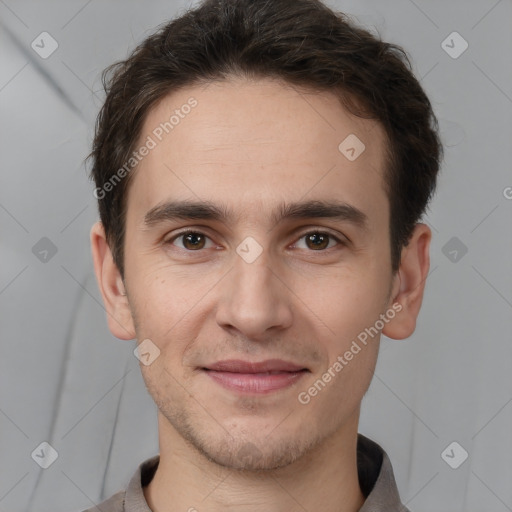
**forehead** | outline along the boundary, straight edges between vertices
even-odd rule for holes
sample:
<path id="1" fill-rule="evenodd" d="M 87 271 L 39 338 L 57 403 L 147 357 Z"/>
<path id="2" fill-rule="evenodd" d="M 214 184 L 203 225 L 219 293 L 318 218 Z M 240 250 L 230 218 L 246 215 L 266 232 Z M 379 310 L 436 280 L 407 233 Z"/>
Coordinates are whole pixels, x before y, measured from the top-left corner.
<path id="1" fill-rule="evenodd" d="M 345 201 L 364 211 L 370 219 L 387 219 L 388 204 L 383 185 L 383 174 L 386 163 L 386 135 L 377 121 L 358 118 L 346 111 L 334 94 L 309 91 L 271 79 L 252 81 L 238 79 L 183 88 L 166 96 L 148 113 L 141 132 L 138 146 L 146 145 L 151 148 L 139 162 L 128 191 L 128 213 L 139 225 L 148 210 L 166 201 L 181 199 L 227 204 L 243 218 L 259 221 L 266 212 L 271 213 L 282 201 L 315 200 Z"/>

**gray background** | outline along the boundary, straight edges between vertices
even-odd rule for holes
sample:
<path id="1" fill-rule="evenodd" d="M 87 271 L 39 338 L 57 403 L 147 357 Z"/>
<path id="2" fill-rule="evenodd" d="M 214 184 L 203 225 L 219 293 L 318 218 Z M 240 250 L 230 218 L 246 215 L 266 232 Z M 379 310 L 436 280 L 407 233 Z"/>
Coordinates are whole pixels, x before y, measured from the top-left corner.
<path id="1" fill-rule="evenodd" d="M 188 1 L 28 1 L 0 0 L 0 33 L 1 182 L 0 193 L 1 259 L 0 272 L 1 344 L 0 371 L 0 511 L 76 511 L 92 506 L 124 487 L 140 462 L 158 452 L 156 409 L 144 386 L 133 350 L 136 343 L 117 340 L 108 331 L 102 301 L 94 279 L 88 233 L 97 216 L 92 183 L 88 182 L 83 161 L 90 148 L 94 121 L 103 96 L 98 74 L 106 65 L 123 57 L 158 25 L 187 8 Z M 512 178 L 512 4 L 511 0 L 433 1 L 420 0 L 328 1 L 389 41 L 405 46 L 439 117 L 446 150 L 438 192 L 425 219 L 433 230 L 430 273 L 416 333 L 405 342 L 383 338 L 380 357 L 372 385 L 363 403 L 360 431 L 380 443 L 389 454 L 403 501 L 415 512 L 504 512 L 512 509 L 512 314 Z M 58 459 L 47 469 L 41 469 L 30 455 L 45 440 L 58 451 Z M 30 46 L 46 30 L 60 45 L 51 56 L 43 60 Z M 452 469 L 440 454 L 455 440 L 470 456 L 456 469 Z M 458 58 L 451 57 L 441 45 L 456 30 L 470 45 Z M 58 250 L 42 261 L 36 245 L 45 236 Z M 461 50 L 460 40 L 447 40 L 453 51 Z M 462 451 L 457 447 L 450 455 L 456 462 Z M 462 243 L 468 250 L 461 258 Z"/>

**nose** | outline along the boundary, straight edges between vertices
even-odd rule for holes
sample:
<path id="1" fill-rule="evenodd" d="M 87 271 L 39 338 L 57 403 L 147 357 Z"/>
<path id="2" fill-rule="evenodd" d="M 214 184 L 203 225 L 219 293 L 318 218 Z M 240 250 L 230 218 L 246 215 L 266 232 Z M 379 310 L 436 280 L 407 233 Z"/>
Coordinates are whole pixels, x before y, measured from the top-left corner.
<path id="1" fill-rule="evenodd" d="M 281 330 L 291 326 L 293 317 L 291 308 L 293 292 L 288 288 L 286 281 L 277 268 L 267 256 L 265 249 L 258 258 L 250 264 L 236 254 L 234 266 L 221 282 L 221 291 L 216 313 L 216 320 L 219 326 L 229 330 L 236 330 L 249 339 L 256 341 L 266 338 L 270 329 Z"/>

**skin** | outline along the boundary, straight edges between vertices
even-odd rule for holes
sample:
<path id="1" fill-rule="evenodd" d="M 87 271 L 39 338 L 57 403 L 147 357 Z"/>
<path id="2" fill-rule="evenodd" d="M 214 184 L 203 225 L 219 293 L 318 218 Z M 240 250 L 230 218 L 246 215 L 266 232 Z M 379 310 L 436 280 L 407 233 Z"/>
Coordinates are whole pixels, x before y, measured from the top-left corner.
<path id="1" fill-rule="evenodd" d="M 354 512 L 365 502 L 358 484 L 356 457 L 357 432 L 361 402 L 371 382 L 378 355 L 380 334 L 374 337 L 306 406 L 298 401 L 298 394 L 309 389 L 350 347 L 353 340 L 396 303 L 403 307 L 381 330 L 389 338 L 404 339 L 414 332 L 429 267 L 430 228 L 418 223 L 395 275 L 391 271 L 389 232 L 389 203 L 383 187 L 386 137 L 380 123 L 351 116 L 331 93 L 306 92 L 271 79 L 252 81 L 234 79 L 191 87 L 168 95 L 148 113 L 140 138 L 140 142 L 192 96 L 199 104 L 139 163 L 128 193 L 125 250 L 125 280 L 121 279 L 99 222 L 90 231 L 95 270 L 112 334 L 121 339 L 151 340 L 161 353 L 150 365 L 140 365 L 145 384 L 158 407 L 160 463 L 152 482 L 143 490 L 150 507 L 154 512 L 197 511 L 299 511 Z M 221 387 L 197 368 L 225 359 L 264 360 L 278 358 L 297 363 L 310 371 L 290 387 L 264 395 L 246 395 Z M 364 212 L 368 219 L 367 231 L 346 220 L 322 218 L 271 220 L 271 212 L 282 202 L 312 200 L 342 200 Z M 235 214 L 231 220 L 169 220 L 149 228 L 143 225 L 146 212 L 166 200 L 206 200 L 229 207 Z M 365 143 L 364 153 L 351 162 L 337 148 L 350 133 Z M 250 264 L 236 253 L 236 247 L 249 235 L 260 244 L 263 253 Z M 347 243 L 343 245 L 330 236 L 320 250 L 304 236 L 312 231 L 330 234 Z M 184 227 L 193 228 L 207 237 L 187 243 L 185 237 L 172 238 Z M 242 459 L 238 450 L 243 449 L 250 455 Z"/>

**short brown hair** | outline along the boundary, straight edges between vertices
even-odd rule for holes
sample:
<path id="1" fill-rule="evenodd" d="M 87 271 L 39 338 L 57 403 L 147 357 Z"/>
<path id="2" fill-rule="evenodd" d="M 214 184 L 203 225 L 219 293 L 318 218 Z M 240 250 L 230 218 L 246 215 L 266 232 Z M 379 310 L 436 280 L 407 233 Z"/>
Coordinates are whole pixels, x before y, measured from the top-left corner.
<path id="1" fill-rule="evenodd" d="M 335 93 L 350 112 L 361 117 L 376 119 L 384 127 L 389 143 L 384 183 L 390 206 L 390 237 L 392 272 L 398 271 L 402 248 L 407 245 L 415 225 L 423 214 L 434 192 L 442 153 L 442 146 L 438 136 L 438 125 L 429 100 L 413 73 L 407 54 L 399 46 L 384 42 L 369 32 L 356 26 L 342 13 L 335 12 L 318 0 L 207 0 L 160 28 L 140 44 L 127 59 L 111 65 L 101 75 L 107 97 L 97 119 L 92 151 L 89 156 L 93 161 L 91 174 L 98 190 L 105 190 L 105 186 L 131 157 L 149 110 L 166 95 L 185 87 L 238 76 L 249 78 L 275 78 L 314 91 Z M 133 175 L 132 171 L 98 198 L 99 213 L 115 263 L 124 278 L 124 250 L 127 189 Z"/>

